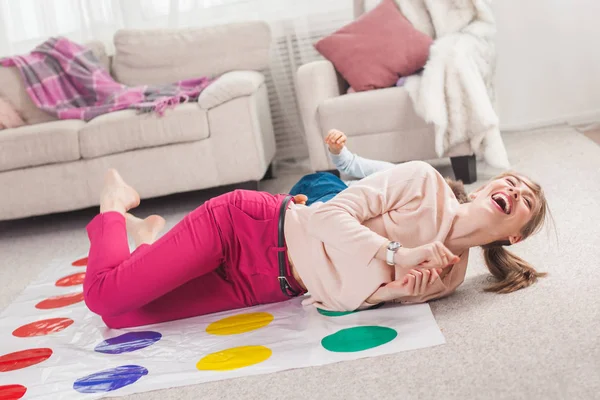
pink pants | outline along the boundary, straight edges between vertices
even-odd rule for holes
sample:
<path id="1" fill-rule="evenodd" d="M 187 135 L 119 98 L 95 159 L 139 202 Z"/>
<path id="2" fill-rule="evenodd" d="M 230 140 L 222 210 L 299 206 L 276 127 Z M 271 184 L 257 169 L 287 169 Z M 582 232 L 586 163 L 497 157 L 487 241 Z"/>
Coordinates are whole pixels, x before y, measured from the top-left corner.
<path id="1" fill-rule="evenodd" d="M 125 217 L 116 212 L 101 213 L 86 226 L 91 245 L 84 285 L 85 301 L 90 310 L 100 315 L 108 327 L 117 328 L 139 326 L 261 304 L 284 301 L 290 299 L 281 290 L 278 278 L 277 243 L 279 208 L 285 196 L 251 191 L 235 191 L 209 200 L 189 214 L 178 224 L 152 245 L 143 245 L 130 254 L 127 237 Z M 288 279 L 295 290 L 300 292 L 301 288 L 291 276 L 288 266 Z"/>

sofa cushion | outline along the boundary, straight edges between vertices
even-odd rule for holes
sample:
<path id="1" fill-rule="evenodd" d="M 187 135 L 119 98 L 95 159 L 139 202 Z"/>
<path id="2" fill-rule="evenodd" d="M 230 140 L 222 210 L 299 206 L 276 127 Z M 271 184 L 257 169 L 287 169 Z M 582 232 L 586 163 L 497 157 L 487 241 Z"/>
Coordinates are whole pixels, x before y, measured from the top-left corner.
<path id="1" fill-rule="evenodd" d="M 86 124 L 81 121 L 70 120 L 68 121 L 59 121 L 5 130 L 0 132 L 0 171 L 4 171 L 47 164 L 74 161 L 80 158 L 78 138 L 78 132 Z"/>
<path id="2" fill-rule="evenodd" d="M 432 40 L 431 38 L 413 27 L 400 11 L 394 0 L 383 0 L 371 11 L 332 34 L 318 41 L 315 47 L 323 56 L 332 62 L 341 74 L 356 92 L 380 88 L 390 87 L 395 84 L 399 77 L 411 75 L 423 67 L 427 61 Z"/>
<path id="3" fill-rule="evenodd" d="M 338 129 L 344 132 L 349 136 L 417 129 L 426 128 L 426 122 L 415 113 L 409 94 L 404 87 L 394 87 L 390 88 L 349 94 L 327 99 L 319 105 L 318 110 L 320 124 L 322 131 L 326 132 L 330 129 Z"/>
<path id="4" fill-rule="evenodd" d="M 162 117 L 154 113 L 141 114 L 133 110 L 127 110 L 119 111 L 100 116 L 87 123 L 80 132 L 79 139 L 81 154 L 83 158 L 91 158 L 138 149 L 177 143 L 201 140 L 209 137 L 209 130 L 206 113 L 196 102 L 181 104 L 172 109 L 167 110 Z"/>
<path id="5" fill-rule="evenodd" d="M 210 109 L 238 97 L 247 96 L 251 95 L 257 91 L 260 86 L 264 83 L 264 77 L 261 73 L 254 71 L 232 71 L 224 74 L 206 88 L 199 96 L 198 103 L 202 109 Z"/>
<path id="6" fill-rule="evenodd" d="M 115 54 L 113 58 L 112 70 L 116 79 L 120 82 L 128 85 L 155 84 L 165 84 L 184 79 L 196 78 L 204 76 L 215 77 L 229 71 L 238 70 L 262 70 L 268 67 L 269 60 L 270 32 L 268 25 L 263 22 L 256 21 L 215 26 L 211 27 L 170 30 L 120 30 L 114 36 Z"/>

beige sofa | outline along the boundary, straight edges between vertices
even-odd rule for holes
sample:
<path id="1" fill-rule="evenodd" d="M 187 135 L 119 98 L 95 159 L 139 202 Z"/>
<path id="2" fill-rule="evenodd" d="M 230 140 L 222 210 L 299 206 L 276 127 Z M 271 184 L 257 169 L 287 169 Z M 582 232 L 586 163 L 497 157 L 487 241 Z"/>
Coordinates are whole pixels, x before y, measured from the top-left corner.
<path id="1" fill-rule="evenodd" d="M 320 60 L 303 65 L 298 69 L 296 83 L 298 101 L 310 157 L 311 168 L 316 171 L 330 170 L 334 168 L 328 156 L 323 140 L 328 131 L 335 128 L 345 132 L 348 137 L 348 147 L 364 157 L 392 162 L 401 162 L 413 160 L 429 160 L 438 158 L 434 145 L 434 127 L 426 122 L 416 114 L 408 93 L 403 87 L 397 87 L 347 94 L 348 85 L 337 72 L 332 63 L 326 60 Z M 473 183 L 476 179 L 476 160 L 469 144 L 465 142 L 450 149 L 445 156 L 450 157 L 455 175 L 466 183 Z M 365 0 L 354 0 L 354 14 L 356 19 L 365 12 Z"/>
<path id="2" fill-rule="evenodd" d="M 182 79 L 204 76 L 220 76 L 217 80 L 202 93 L 197 102 L 178 105 L 161 117 L 154 114 L 139 114 L 132 110 L 119 111 L 98 117 L 88 122 L 73 120 L 59 121 L 36 108 L 26 94 L 17 70 L 13 68 L 0 68 L 0 95 L 12 102 L 29 125 L 0 132 L 0 220 L 5 220 L 84 208 L 97 205 L 103 174 L 110 167 L 114 167 L 146 198 L 218 186 L 258 181 L 266 174 L 275 154 L 275 142 L 264 76 L 259 71 L 267 69 L 270 40 L 269 26 L 261 22 L 250 22 L 206 28 L 174 31 L 120 31 L 114 36 L 115 55 L 109 59 L 101 43 L 89 44 L 117 81 L 130 85 L 170 83 Z"/>

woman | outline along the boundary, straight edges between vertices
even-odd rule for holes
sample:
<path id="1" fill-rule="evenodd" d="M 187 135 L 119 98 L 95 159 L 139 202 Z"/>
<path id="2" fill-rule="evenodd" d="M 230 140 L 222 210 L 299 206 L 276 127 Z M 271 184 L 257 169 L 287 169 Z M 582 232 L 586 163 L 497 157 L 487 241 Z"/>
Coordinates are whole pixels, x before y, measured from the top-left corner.
<path id="1" fill-rule="evenodd" d="M 545 221 L 546 201 L 540 186 L 517 174 L 507 175 L 494 180 L 472 193 L 470 203 L 459 204 L 449 185 L 433 167 L 423 162 L 410 162 L 374 174 L 345 190 L 328 202 L 309 207 L 294 203 L 289 196 L 247 191 L 236 191 L 211 199 L 192 212 L 161 238 L 153 243 L 156 221 L 141 221 L 129 216 L 130 228 L 140 245 L 133 254 L 129 253 L 125 213 L 139 204 L 139 195 L 113 170 L 108 171 L 100 201 L 100 212 L 87 227 L 91 244 L 84 288 L 85 302 L 91 310 L 102 316 L 107 326 L 114 328 L 138 326 L 260 304 L 282 301 L 310 291 L 310 302 L 321 308 L 341 311 L 361 309 L 386 301 L 420 302 L 448 295 L 463 281 L 470 247 L 485 246 L 486 262 L 499 281 L 491 290 L 508 292 L 530 285 L 541 275 L 522 260 L 508 252 L 503 246 L 519 242 L 537 231 Z"/>

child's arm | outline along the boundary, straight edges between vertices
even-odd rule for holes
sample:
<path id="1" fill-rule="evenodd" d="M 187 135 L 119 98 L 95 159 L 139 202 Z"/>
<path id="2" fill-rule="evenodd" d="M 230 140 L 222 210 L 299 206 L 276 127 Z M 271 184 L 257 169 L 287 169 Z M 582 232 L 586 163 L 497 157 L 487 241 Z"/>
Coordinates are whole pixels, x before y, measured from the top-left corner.
<path id="1" fill-rule="evenodd" d="M 386 170 L 396 165 L 388 162 L 367 159 L 356 155 L 349 151 L 345 145 L 347 138 L 345 134 L 337 130 L 330 130 L 324 141 L 328 145 L 330 158 L 338 171 L 355 178 L 361 179 L 380 171 Z"/>

